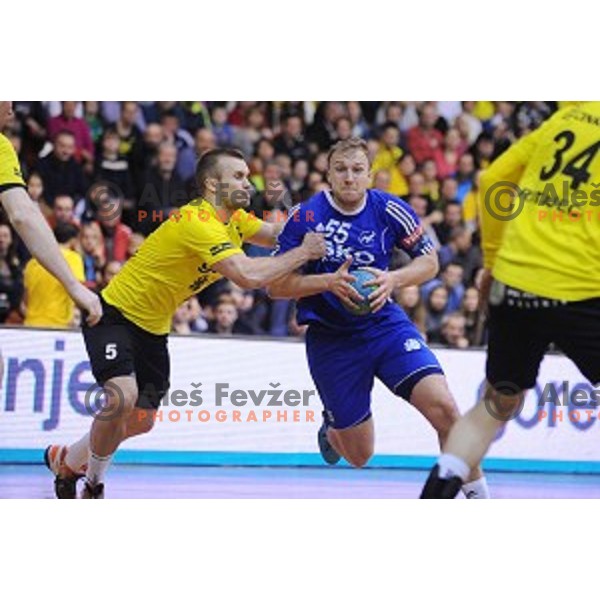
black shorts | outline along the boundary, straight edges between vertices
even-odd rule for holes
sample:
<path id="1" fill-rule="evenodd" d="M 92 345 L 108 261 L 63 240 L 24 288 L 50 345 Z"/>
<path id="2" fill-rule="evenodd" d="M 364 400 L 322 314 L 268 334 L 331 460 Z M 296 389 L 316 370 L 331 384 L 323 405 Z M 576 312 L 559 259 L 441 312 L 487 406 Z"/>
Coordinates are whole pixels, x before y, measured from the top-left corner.
<path id="1" fill-rule="evenodd" d="M 138 400 L 136 406 L 147 409 L 157 409 L 170 384 L 170 364 L 167 335 L 157 335 L 146 331 L 125 318 L 121 312 L 101 299 L 104 313 L 101 321 L 93 327 L 83 325 L 82 330 L 94 377 L 99 385 L 104 385 L 109 379 L 120 376 L 135 376 L 139 392 Z"/>
<path id="2" fill-rule="evenodd" d="M 487 355 L 486 375 L 488 382 L 499 391 L 520 391 L 535 387 L 541 361 L 552 343 L 576 364 L 583 375 L 593 385 L 600 383 L 600 298 L 574 302 L 562 302 L 540 297 L 494 282 L 490 295 L 488 357 Z"/>

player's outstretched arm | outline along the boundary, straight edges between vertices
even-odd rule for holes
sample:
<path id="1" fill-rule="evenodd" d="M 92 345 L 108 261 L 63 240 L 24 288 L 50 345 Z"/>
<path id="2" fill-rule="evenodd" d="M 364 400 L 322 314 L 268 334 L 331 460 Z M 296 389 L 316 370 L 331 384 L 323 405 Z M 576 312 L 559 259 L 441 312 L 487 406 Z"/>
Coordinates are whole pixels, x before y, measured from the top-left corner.
<path id="1" fill-rule="evenodd" d="M 255 289 L 263 287 L 289 273 L 294 271 L 307 262 L 321 258 L 326 254 L 324 235 L 315 233 L 307 233 L 301 245 L 276 257 L 250 258 L 243 254 L 237 254 L 224 259 L 214 264 L 212 268 L 244 289 Z"/>
<path id="2" fill-rule="evenodd" d="M 98 296 L 86 288 L 77 280 L 63 256 L 50 228 L 38 207 L 29 197 L 25 190 L 19 186 L 0 193 L 0 199 L 11 223 L 31 253 L 40 263 L 44 267 L 60 281 L 75 303 L 88 314 L 87 319 L 88 324 L 93 325 L 99 321 L 102 315 L 102 308 Z"/>
<path id="3" fill-rule="evenodd" d="M 359 302 L 363 299 L 350 284 L 357 278 L 349 274 L 349 269 L 352 262 L 351 256 L 336 272 L 319 274 L 305 275 L 298 273 L 291 273 L 275 281 L 267 287 L 267 292 L 272 299 L 298 299 L 327 292 L 331 292 L 343 301 L 351 304 L 355 301 Z"/>
<path id="4" fill-rule="evenodd" d="M 253 236 L 247 240 L 252 244 L 263 247 L 271 248 L 275 246 L 279 235 L 283 227 L 284 223 L 275 223 L 263 222 L 259 231 Z"/>

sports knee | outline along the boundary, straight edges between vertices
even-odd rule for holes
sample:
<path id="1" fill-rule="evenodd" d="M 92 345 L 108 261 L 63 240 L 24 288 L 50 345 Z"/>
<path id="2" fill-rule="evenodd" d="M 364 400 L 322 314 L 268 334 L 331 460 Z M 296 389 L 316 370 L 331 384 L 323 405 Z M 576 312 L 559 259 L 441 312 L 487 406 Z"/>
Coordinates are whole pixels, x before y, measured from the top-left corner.
<path id="1" fill-rule="evenodd" d="M 109 413 L 118 418 L 124 419 L 129 417 L 135 407 L 138 397 L 137 385 L 133 382 L 123 382 L 117 383 L 113 381 L 109 381 L 104 387 L 106 394 L 106 403 L 103 412 Z"/>
<path id="2" fill-rule="evenodd" d="M 445 398 L 433 407 L 430 417 L 431 422 L 439 434 L 447 434 L 456 421 L 459 419 L 460 415 L 455 404 L 451 398 Z"/>

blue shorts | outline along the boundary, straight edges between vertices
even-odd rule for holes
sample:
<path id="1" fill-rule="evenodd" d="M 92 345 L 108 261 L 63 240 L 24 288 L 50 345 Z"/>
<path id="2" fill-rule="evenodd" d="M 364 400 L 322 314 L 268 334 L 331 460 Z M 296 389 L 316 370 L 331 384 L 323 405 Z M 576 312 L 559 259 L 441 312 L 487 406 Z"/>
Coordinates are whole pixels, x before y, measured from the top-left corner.
<path id="1" fill-rule="evenodd" d="M 323 403 L 328 424 L 337 429 L 350 428 L 368 419 L 371 415 L 371 393 L 376 376 L 396 395 L 409 401 L 413 389 L 420 380 L 431 374 L 443 374 L 443 370 L 434 354 L 427 346 L 418 330 L 411 322 L 401 324 L 348 334 L 330 331 L 315 325 L 309 327 L 306 337 L 306 348 L 309 367 L 318 392 Z"/>

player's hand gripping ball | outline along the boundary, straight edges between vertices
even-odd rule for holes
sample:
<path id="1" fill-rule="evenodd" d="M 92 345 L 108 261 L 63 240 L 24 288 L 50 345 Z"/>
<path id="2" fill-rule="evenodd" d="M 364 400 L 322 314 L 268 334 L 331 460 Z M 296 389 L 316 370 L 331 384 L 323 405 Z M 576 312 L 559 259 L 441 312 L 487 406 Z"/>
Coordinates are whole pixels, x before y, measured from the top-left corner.
<path id="1" fill-rule="evenodd" d="M 368 298 L 375 288 L 367 284 L 376 278 L 376 275 L 365 269 L 358 268 L 349 272 L 349 274 L 355 277 L 355 281 L 350 284 L 363 299 L 357 303 L 357 308 L 347 308 L 351 313 L 357 315 L 365 315 L 370 313 L 372 309 Z"/>

